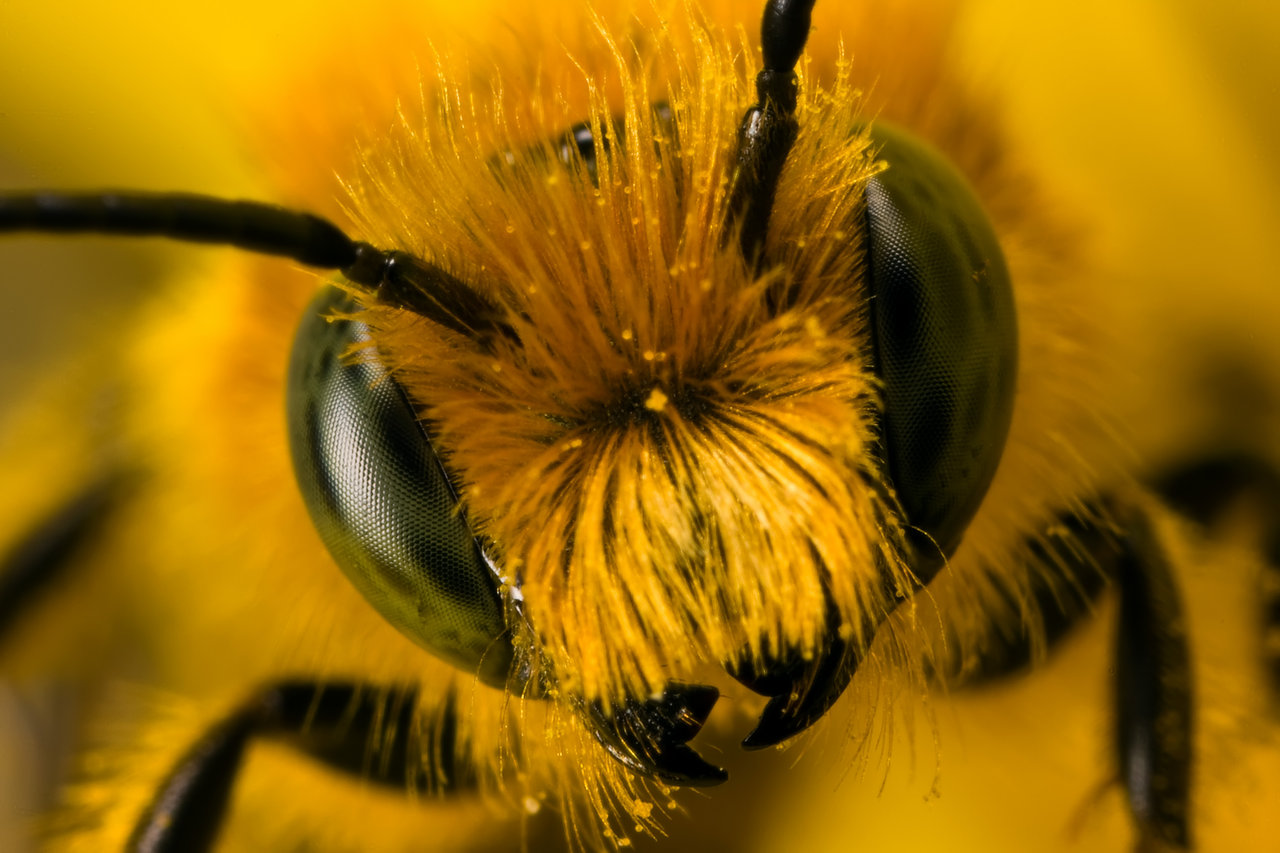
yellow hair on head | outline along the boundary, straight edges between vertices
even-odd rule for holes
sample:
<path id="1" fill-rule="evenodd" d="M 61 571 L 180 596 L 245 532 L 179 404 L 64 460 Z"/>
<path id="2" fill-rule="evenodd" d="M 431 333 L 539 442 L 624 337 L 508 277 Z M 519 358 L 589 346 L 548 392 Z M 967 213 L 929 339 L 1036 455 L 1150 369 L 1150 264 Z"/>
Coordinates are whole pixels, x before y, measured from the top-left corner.
<path id="1" fill-rule="evenodd" d="M 571 59 L 587 83 L 597 178 L 579 158 L 563 164 L 557 148 L 570 123 L 541 106 L 565 101 L 533 80 L 475 99 L 443 68 L 424 98 L 425 121 L 405 120 L 391 158 L 378 151 L 353 189 L 355 211 L 377 245 L 405 248 L 467 282 L 502 309 L 515 334 L 480 345 L 421 319 L 379 307 L 367 312 L 378 352 L 419 406 L 458 485 L 470 522 L 490 541 L 505 575 L 521 585 L 528 636 L 517 637 L 536 659 L 548 659 L 560 687 L 606 703 L 650 694 L 701 665 L 761 660 L 787 649 L 816 653 L 830 627 L 832 601 L 855 644 L 891 607 L 891 591 L 908 581 L 899 556 L 900 535 L 872 448 L 878 389 L 870 367 L 861 246 L 862 187 L 877 167 L 866 133 L 858 130 L 858 94 L 843 76 L 827 91 L 805 82 L 798 110 L 801 131 L 781 181 L 766 250 L 771 265 L 757 274 L 739 253 L 726 207 L 738 120 L 755 95 L 743 46 L 725 33 L 697 23 L 678 35 L 659 28 L 628 40 L 612 38 L 602 23 L 595 47 Z M 665 83 L 649 79 L 648 68 L 663 68 Z M 673 49 L 676 38 L 692 42 L 692 52 Z M 653 109 L 667 103 L 671 127 Z"/>

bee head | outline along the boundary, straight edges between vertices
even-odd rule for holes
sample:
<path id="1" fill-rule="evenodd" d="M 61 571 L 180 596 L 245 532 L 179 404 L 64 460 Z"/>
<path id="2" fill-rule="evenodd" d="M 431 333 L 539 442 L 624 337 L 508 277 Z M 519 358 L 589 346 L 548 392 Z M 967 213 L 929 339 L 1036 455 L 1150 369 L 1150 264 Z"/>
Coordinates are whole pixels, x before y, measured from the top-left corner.
<path id="1" fill-rule="evenodd" d="M 458 486 L 465 513 L 507 576 L 518 582 L 541 648 L 584 694 L 609 699 L 654 693 L 675 672 L 798 648 L 814 653 L 827 626 L 828 591 L 853 611 L 883 606 L 878 565 L 897 563 L 892 511 L 865 482 L 882 477 L 873 452 L 878 390 L 871 367 L 865 296 L 854 287 L 865 259 L 856 248 L 863 185 L 875 169 L 866 135 L 841 134 L 842 145 L 829 145 L 820 133 L 854 121 L 853 106 L 799 142 L 801 156 L 827 156 L 840 166 L 827 187 L 781 193 L 770 242 L 780 262 L 757 271 L 733 241 L 723 241 L 733 167 L 724 132 L 732 133 L 746 83 L 735 87 L 688 86 L 670 94 L 670 129 L 664 129 L 641 90 L 621 138 L 565 165 L 544 150 L 495 167 L 468 154 L 456 170 L 437 167 L 421 198 L 450 232 L 430 260 L 478 286 L 513 333 L 476 340 L 404 312 L 373 308 L 367 318 L 379 356 L 415 402 Z M 603 109 L 591 124 L 605 139 L 615 132 Z M 837 227 L 811 231 L 813 221 Z"/>
<path id="2" fill-rule="evenodd" d="M 464 110 L 428 109 L 429 121 L 402 129 L 403 138 L 354 184 L 354 205 L 375 245 L 398 247 L 464 283 L 483 305 L 468 328 L 374 303 L 359 318 L 370 330 L 365 353 L 397 380 L 426 428 L 482 549 L 521 600 L 515 640 L 531 667 L 546 666 L 559 685 L 608 704 L 660 692 L 664 684 L 713 663 L 756 676 L 822 658 L 837 640 L 859 657 L 888 613 L 929 578 L 956 545 L 992 474 L 1008 423 L 1012 330 L 1007 274 L 963 303 L 995 292 L 1004 333 L 987 346 L 984 324 L 955 315 L 963 331 L 929 327 L 957 304 L 934 298 L 937 277 L 972 282 L 976 264 L 1004 267 L 979 207 L 930 208 L 926 188 L 943 184 L 944 204 L 957 178 L 925 155 L 912 159 L 906 195 L 881 160 L 886 144 L 907 155 L 920 146 L 872 132 L 848 78 L 802 87 L 787 119 L 796 128 L 776 164 L 750 147 L 773 133 L 740 105 L 770 95 L 744 75 L 731 52 L 708 41 L 697 61 L 655 88 L 634 54 L 611 48 L 621 96 L 592 98 L 589 120 L 573 129 L 543 127 L 502 100 Z M 943 397 L 994 387 L 981 401 L 950 406 L 951 433 L 924 423 L 939 412 L 938 385 L 972 349 L 980 350 Z M 928 483 L 910 495 L 895 489 L 897 477 Z M 444 106 L 466 100 L 446 85 L 437 96 Z"/>

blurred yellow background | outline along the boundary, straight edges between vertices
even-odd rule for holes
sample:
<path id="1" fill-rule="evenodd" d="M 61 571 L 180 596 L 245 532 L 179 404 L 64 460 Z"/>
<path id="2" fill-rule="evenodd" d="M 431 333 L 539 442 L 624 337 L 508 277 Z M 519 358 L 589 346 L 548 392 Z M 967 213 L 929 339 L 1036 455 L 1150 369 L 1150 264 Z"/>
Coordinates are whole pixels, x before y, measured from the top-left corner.
<path id="1" fill-rule="evenodd" d="M 962 5 L 956 48 L 966 67 L 1003 98 L 1017 141 L 1094 222 L 1102 274 L 1131 297 L 1115 300 L 1121 327 L 1160 330 L 1130 343 L 1139 387 L 1113 389 L 1127 399 L 1139 465 L 1152 466 L 1233 418 L 1251 441 L 1273 434 L 1280 419 L 1280 289 L 1274 281 L 1280 262 L 1280 6 L 1255 0 L 1224 5 L 1195 0 L 1095 0 L 1053 5 L 976 0 Z M 156 2 L 70 3 L 0 2 L 0 187 L 180 189 L 254 198 L 268 191 L 242 147 L 234 93 L 247 92 L 341 30 L 354 14 L 348 3 L 227 1 L 202 9 Z M 842 782 L 839 772 L 789 776 L 790 756 L 763 756 L 771 774 L 751 775 L 739 755 L 745 799 L 691 798 L 692 821 L 667 844 L 641 844 L 644 849 L 701 849 L 729 825 L 748 826 L 759 850 L 1032 849 L 1031 838 L 1057 848 L 1126 850 L 1128 827 L 1114 790 L 1091 807 L 1088 778 L 1059 789 L 1057 778 L 1105 762 L 1107 629 L 1100 621 L 1033 680 L 940 703 L 942 766 L 938 796 L 932 796 L 933 743 L 926 723 L 917 733 L 918 755 L 898 759 L 884 799 L 877 798 L 878 775 Z M 129 333 L 119 322 L 129 305 L 171 272 L 204 264 L 208 250 L 109 240 L 0 239 L 0 291 L 9 321 L 0 340 L 0 415 L 33 377 L 84 336 Z M 1235 721 L 1228 700 L 1238 683 L 1212 699 L 1209 721 L 1230 733 L 1231 770 L 1219 766 L 1199 782 L 1216 805 L 1205 849 L 1280 849 L 1280 837 L 1259 818 L 1280 793 L 1280 760 L 1274 724 Z M 38 804 L 31 714 L 58 711 L 0 691 L 0 727 L 23 732 L 0 765 L 0 849 L 16 849 L 18 813 Z M 1252 601 L 1244 587 L 1221 588 L 1208 564 L 1192 581 L 1190 597 L 1206 609 L 1197 617 L 1228 655 L 1248 645 L 1231 611 Z M 1225 415 L 1197 367 L 1208 354 L 1216 364 L 1241 364 L 1263 397 L 1242 416 L 1229 398 Z M 1235 839 L 1214 846 L 1215 827 Z M 1171 416 L 1144 417 L 1154 406 Z"/>

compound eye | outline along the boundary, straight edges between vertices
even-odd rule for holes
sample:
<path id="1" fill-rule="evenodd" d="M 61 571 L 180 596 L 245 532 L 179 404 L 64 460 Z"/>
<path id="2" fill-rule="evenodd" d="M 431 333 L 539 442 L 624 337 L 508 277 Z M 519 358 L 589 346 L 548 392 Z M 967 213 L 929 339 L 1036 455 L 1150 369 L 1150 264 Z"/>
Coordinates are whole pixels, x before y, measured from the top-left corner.
<path id="1" fill-rule="evenodd" d="M 457 508 L 458 500 L 425 430 L 403 390 L 374 357 L 349 358 L 352 348 L 368 342 L 368 330 L 361 322 L 327 317 L 355 312 L 356 306 L 339 289 L 327 288 L 309 305 L 294 342 L 288 383 L 287 408 L 293 463 L 304 501 L 326 547 L 352 583 L 393 626 L 433 654 L 499 688 L 506 685 L 513 657 L 495 570 Z"/>
<path id="2" fill-rule="evenodd" d="M 952 165 L 935 150 L 901 130 L 876 123 L 871 136 L 888 168 L 869 181 L 866 191 L 869 287 L 876 369 L 883 382 L 884 408 L 882 435 L 885 462 L 917 547 L 917 576 L 927 583 L 959 544 L 996 471 L 1010 426 L 1017 371 L 1017 326 L 1009 274 L 994 231 L 975 194 Z"/>

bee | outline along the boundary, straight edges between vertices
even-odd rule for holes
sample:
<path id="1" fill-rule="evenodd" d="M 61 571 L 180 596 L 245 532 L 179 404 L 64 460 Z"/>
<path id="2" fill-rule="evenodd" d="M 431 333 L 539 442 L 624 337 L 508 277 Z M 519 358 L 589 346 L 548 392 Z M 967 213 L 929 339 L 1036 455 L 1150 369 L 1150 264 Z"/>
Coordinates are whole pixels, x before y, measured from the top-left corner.
<path id="1" fill-rule="evenodd" d="M 1145 426 L 1135 389 L 1155 351 L 1131 301 L 1108 293 L 1063 190 L 1024 161 L 991 101 L 947 64 L 938 10 L 817 9 L 811 37 L 808 3 L 770 3 L 761 53 L 730 25 L 756 20 L 742 9 L 576 13 L 560 30 L 542 16 L 507 23 L 527 44 L 413 43 L 398 21 L 367 39 L 349 32 L 341 68 L 300 86 L 298 101 L 338 115 L 275 130 L 288 141 L 277 192 L 345 224 L 188 197 L 6 199 L 10 222 L 47 229 L 131 220 L 137 231 L 237 241 L 341 272 L 320 278 L 270 259 L 229 257 L 171 292 L 16 418 L 5 495 L 12 503 L 9 566 L 67 567 L 48 594 L 17 595 L 5 668 L 13 675 L 72 672 L 87 685 L 84 715 L 118 730 L 85 756 L 54 838 L 92 848 L 384 848 L 541 846 L 552 838 L 595 849 L 670 830 L 672 845 L 693 844 L 680 789 L 725 781 L 700 743 L 727 744 L 743 722 L 749 748 L 824 737 L 847 767 L 904 738 L 888 723 L 932 681 L 962 686 L 1043 657 L 1054 619 L 1081 621 L 1103 583 L 1119 588 L 1117 695 L 1090 697 L 1119 743 L 1087 786 L 1123 774 L 1119 827 L 1085 813 L 1083 832 L 1185 847 L 1199 836 L 1262 840 L 1260 819 L 1194 822 L 1214 767 L 1204 695 L 1240 724 L 1235 755 L 1259 786 L 1275 779 L 1264 713 L 1190 661 L 1215 640 L 1196 633 L 1194 549 L 1136 477 L 1183 461 L 1168 446 L 1217 449 L 1204 434 Z M 785 840 L 810 832 L 841 847 L 852 840 L 847 822 L 832 836 L 789 791 L 821 785 L 760 753 L 734 762 L 713 831 L 780 848 L 768 825 L 742 828 L 745 797 L 767 803 Z M 951 778 L 946 720 L 936 720 L 938 805 L 981 786 L 982 758 L 973 787 Z M 1173 498 L 1233 479 L 1212 465 L 1163 481 Z M 191 704 L 94 692 L 95 686 L 135 677 Z M 1017 769 L 1040 801 L 1055 796 L 1048 766 Z M 1067 834 L 1054 818 L 1009 843 Z M 994 797 L 981 811 L 1005 822 L 1020 806 Z M 1072 693 L 1082 675 L 1056 663 L 1056 686 Z M 385 75 L 349 58 L 382 57 L 397 45 Z M 1065 808 L 1088 811 L 1083 788 L 1066 789 Z M 1040 726 L 1041 739 L 1090 726 Z M 298 251 L 298 228 L 324 236 Z M 1041 693 L 1026 709 L 1064 708 Z M 342 193 L 319 183 L 336 169 Z"/>

